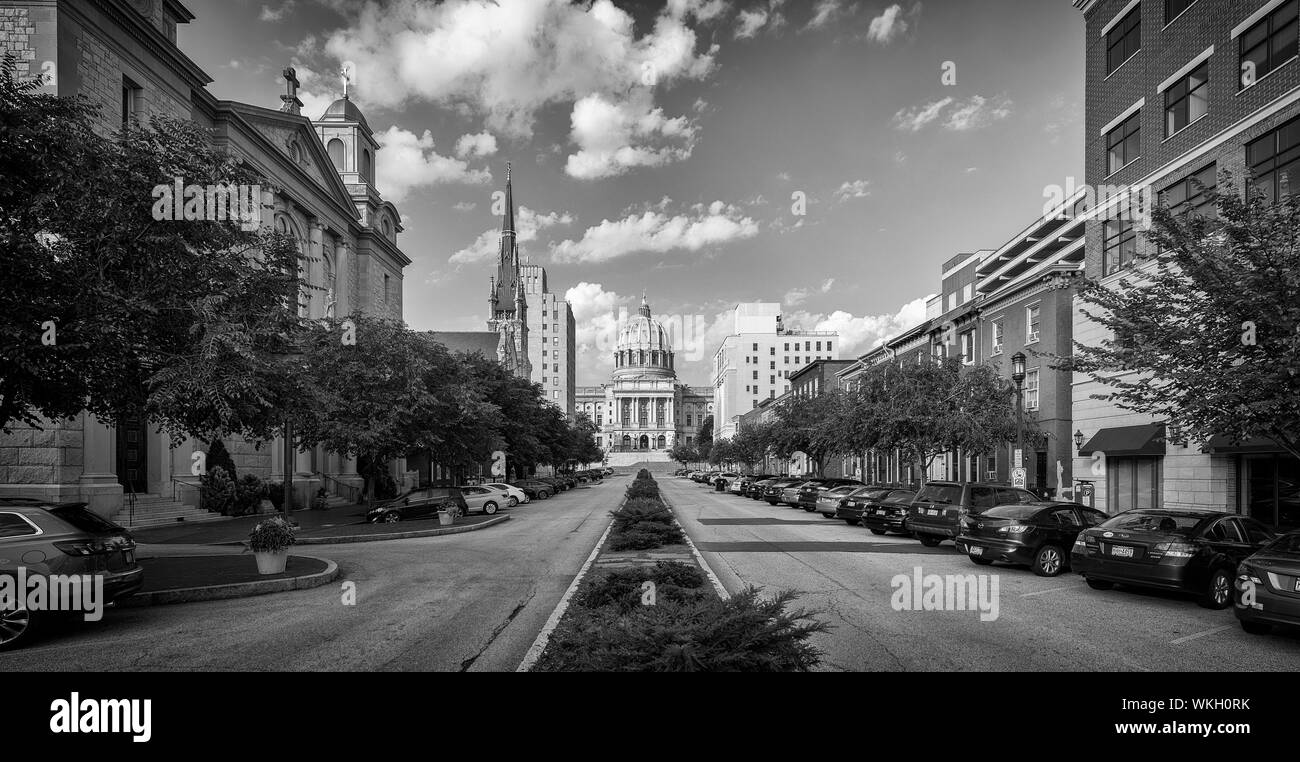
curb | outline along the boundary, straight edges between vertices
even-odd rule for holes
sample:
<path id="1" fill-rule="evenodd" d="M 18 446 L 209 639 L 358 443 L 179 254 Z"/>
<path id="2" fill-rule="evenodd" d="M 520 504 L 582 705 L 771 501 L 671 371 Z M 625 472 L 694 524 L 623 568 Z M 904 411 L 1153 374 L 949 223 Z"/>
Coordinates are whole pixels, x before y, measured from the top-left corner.
<path id="1" fill-rule="evenodd" d="M 661 489 L 660 497 L 673 513 L 673 519 L 681 531 L 695 559 L 704 571 L 722 600 L 729 600 L 730 594 L 722 584 L 719 578 L 698 549 L 681 523 L 676 514 L 675 508 Z"/>
<path id="2" fill-rule="evenodd" d="M 508 521 L 511 517 L 507 515 L 502 515 L 482 522 L 471 525 L 447 527 L 443 528 L 393 533 L 366 535 L 354 535 L 331 537 L 300 537 L 296 539 L 295 545 L 321 545 L 355 543 L 414 538 L 445 535 L 476 531 Z"/>
<path id="3" fill-rule="evenodd" d="M 566 612 L 571 599 L 594 563 L 612 530 L 614 521 L 612 518 L 590 554 L 567 589 L 518 667 L 515 672 L 528 672 L 540 658 L 549 643 L 550 636 L 556 628 Z M 621 509 L 627 499 L 625 494 L 616 510 Z"/>
<path id="4" fill-rule="evenodd" d="M 319 587 L 335 580 L 340 574 L 337 563 L 331 560 L 312 556 L 299 556 L 327 563 L 325 571 L 299 577 L 157 591 L 149 593 L 138 593 L 115 603 L 116 606 L 127 608 L 250 597 L 281 592 Z"/>

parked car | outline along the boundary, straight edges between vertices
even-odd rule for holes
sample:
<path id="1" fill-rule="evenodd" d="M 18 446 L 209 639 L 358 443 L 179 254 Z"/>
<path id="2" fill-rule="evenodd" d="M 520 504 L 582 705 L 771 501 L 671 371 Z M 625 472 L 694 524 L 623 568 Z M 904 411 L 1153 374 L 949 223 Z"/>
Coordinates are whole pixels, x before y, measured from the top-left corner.
<path id="1" fill-rule="evenodd" d="M 910 530 L 925 547 L 935 547 L 946 539 L 955 539 L 960 533 L 960 519 L 969 514 L 978 514 L 998 505 L 1034 503 L 1040 501 L 1039 497 L 1025 489 L 982 483 L 943 481 L 931 481 L 921 488 L 911 505 L 907 521 Z"/>
<path id="2" fill-rule="evenodd" d="M 786 488 L 799 485 L 801 483 L 799 480 L 787 478 L 772 479 L 764 485 L 759 499 L 764 500 L 770 504 L 775 506 L 781 502 L 783 492 Z"/>
<path id="3" fill-rule="evenodd" d="M 785 486 L 782 490 L 777 502 L 779 504 L 791 507 L 799 507 L 799 495 L 801 490 L 806 486 L 815 483 L 805 479 L 799 479 Z"/>
<path id="4" fill-rule="evenodd" d="M 851 492 L 840 501 L 834 517 L 842 519 L 850 525 L 864 524 L 873 534 L 883 535 L 890 531 L 909 534 L 905 524 L 910 504 L 917 492 L 908 489 L 881 487 L 864 487 Z"/>
<path id="5" fill-rule="evenodd" d="M 506 483 L 494 482 L 482 484 L 481 486 L 493 488 L 503 491 L 507 497 L 506 507 L 513 507 L 521 503 L 528 503 L 531 499 L 524 490 L 518 487 Z"/>
<path id="6" fill-rule="evenodd" d="M 615 472 L 612 467 L 605 467 L 602 471 L 605 477 L 613 476 Z"/>
<path id="7" fill-rule="evenodd" d="M 816 502 L 816 510 L 821 513 L 824 518 L 836 518 L 836 512 L 842 500 L 849 495 L 862 488 L 856 485 L 843 485 L 828 489 L 818 495 Z"/>
<path id="8" fill-rule="evenodd" d="M 534 476 L 533 479 L 551 485 L 554 494 L 558 494 L 562 492 L 567 491 L 570 487 L 566 481 L 552 476 Z"/>
<path id="9" fill-rule="evenodd" d="M 755 485 L 778 477 L 771 475 L 763 474 L 744 475 L 738 480 L 739 484 L 738 492 L 741 496 L 754 498 Z"/>
<path id="10" fill-rule="evenodd" d="M 509 496 L 505 491 L 487 486 L 467 486 L 460 488 L 466 504 L 466 513 L 480 511 L 488 515 L 493 515 L 501 508 L 509 505 Z"/>
<path id="11" fill-rule="evenodd" d="M 1282 534 L 1238 566 L 1235 599 L 1235 613 L 1243 629 L 1251 634 L 1266 634 L 1276 625 L 1300 625 L 1300 530 Z"/>
<path id="12" fill-rule="evenodd" d="M 510 482 L 510 485 L 514 486 L 525 492 L 526 496 L 531 499 L 542 500 L 547 499 L 556 493 L 556 489 L 554 485 L 537 479 L 525 479 Z"/>
<path id="13" fill-rule="evenodd" d="M 368 523 L 394 523 L 407 520 L 431 518 L 446 507 L 454 507 L 458 515 L 468 512 L 469 507 L 462 493 L 462 488 L 452 487 L 425 487 L 407 491 L 390 500 L 378 503 L 367 512 L 366 519 Z"/>
<path id="14" fill-rule="evenodd" d="M 19 563 L 25 568 L 29 579 L 54 575 L 102 575 L 104 606 L 134 593 L 143 585 L 144 573 L 135 557 L 136 544 L 130 532 L 92 512 L 81 502 L 58 503 L 40 499 L 0 498 L 0 559 L 13 561 L 0 568 L 0 576 L 16 577 Z M 52 612 L 28 610 L 23 602 L 0 611 L 0 651 L 22 648 L 32 641 Z"/>
<path id="15" fill-rule="evenodd" d="M 1038 576 L 1055 577 L 1069 567 L 1070 553 L 1079 534 L 1083 529 L 1099 525 L 1109 518 L 1104 512 L 1074 503 L 1058 501 L 1044 501 L 1033 504 L 1009 504 L 996 506 L 978 514 L 964 516 L 961 522 L 961 532 L 955 543 L 958 550 L 965 552 L 974 563 L 984 566 L 998 561 L 1029 566 Z"/>
<path id="16" fill-rule="evenodd" d="M 817 478 L 806 483 L 799 489 L 797 505 L 806 511 L 813 512 L 817 510 L 817 499 L 824 492 L 830 489 L 843 486 L 865 486 L 859 480 L 839 478 Z"/>
<path id="17" fill-rule="evenodd" d="M 720 481 L 722 484 L 722 489 L 726 491 L 730 490 L 731 486 L 741 475 L 734 472 L 718 472 L 711 477 L 710 486 L 716 486 Z"/>
<path id="18" fill-rule="evenodd" d="M 1232 605 L 1233 581 L 1242 562 L 1276 537 L 1271 530 L 1253 519 L 1211 510 L 1183 510 L 1137 509 L 1118 514 L 1099 525 L 1081 532 L 1071 551 L 1071 565 L 1093 589 L 1106 590 L 1119 583 L 1195 593 L 1204 607 L 1219 609 Z"/>

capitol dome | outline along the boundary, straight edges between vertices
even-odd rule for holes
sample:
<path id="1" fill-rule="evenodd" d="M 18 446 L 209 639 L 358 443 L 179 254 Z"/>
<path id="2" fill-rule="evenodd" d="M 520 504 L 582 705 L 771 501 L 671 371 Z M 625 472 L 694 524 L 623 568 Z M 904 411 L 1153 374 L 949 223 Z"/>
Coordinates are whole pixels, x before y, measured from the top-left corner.
<path id="1" fill-rule="evenodd" d="M 620 329 L 616 346 L 614 377 L 636 376 L 654 376 L 666 378 L 675 378 L 673 351 L 668 333 L 658 321 L 652 318 L 650 308 L 644 297 L 636 316 L 630 317 Z"/>

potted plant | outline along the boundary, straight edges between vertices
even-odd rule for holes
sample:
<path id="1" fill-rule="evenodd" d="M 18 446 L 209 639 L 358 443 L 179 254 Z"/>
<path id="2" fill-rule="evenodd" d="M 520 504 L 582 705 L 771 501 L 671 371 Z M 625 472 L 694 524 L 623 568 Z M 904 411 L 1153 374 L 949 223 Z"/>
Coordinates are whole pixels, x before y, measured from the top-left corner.
<path id="1" fill-rule="evenodd" d="M 294 531 L 283 518 L 276 516 L 260 522 L 251 530 L 247 544 L 249 550 L 254 553 L 260 574 L 269 575 L 283 573 L 286 567 L 289 547 L 295 543 Z"/>
<path id="2" fill-rule="evenodd" d="M 454 524 L 455 519 L 459 512 L 459 506 L 453 501 L 446 501 L 439 506 L 438 511 L 438 515 L 440 524 L 446 526 Z"/>

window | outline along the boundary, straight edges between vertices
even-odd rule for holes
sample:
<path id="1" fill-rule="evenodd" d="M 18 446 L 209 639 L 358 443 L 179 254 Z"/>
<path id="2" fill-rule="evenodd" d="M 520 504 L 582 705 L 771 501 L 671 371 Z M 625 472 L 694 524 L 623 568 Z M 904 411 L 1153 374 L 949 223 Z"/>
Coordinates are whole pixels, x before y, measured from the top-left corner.
<path id="1" fill-rule="evenodd" d="M 795 364 L 797 365 L 801 365 L 801 359 L 798 355 L 795 358 Z"/>
<path id="2" fill-rule="evenodd" d="M 1165 136 L 1169 137 L 1208 113 L 1209 83 L 1209 65 L 1206 61 L 1170 87 L 1165 93 Z"/>
<path id="3" fill-rule="evenodd" d="M 560 391 L 556 390 L 552 392 L 552 396 L 554 400 L 558 400 L 559 398 L 559 392 Z"/>
<path id="4" fill-rule="evenodd" d="M 1179 16 L 1197 0 L 1165 0 L 1165 23 L 1167 24 Z"/>
<path id="5" fill-rule="evenodd" d="M 1031 411 L 1039 409 L 1039 386 L 1040 372 L 1037 368 L 1032 370 L 1027 370 L 1024 386 L 1024 408 Z"/>
<path id="6" fill-rule="evenodd" d="M 1026 320 L 1027 334 L 1026 343 L 1032 343 L 1038 341 L 1039 337 L 1040 309 L 1040 305 L 1036 304 L 1026 308 Z"/>
<path id="7" fill-rule="evenodd" d="M 129 127 L 132 120 L 139 112 L 139 104 L 141 93 L 141 88 L 124 75 L 121 88 L 121 122 L 123 130 Z"/>
<path id="8" fill-rule="evenodd" d="M 1135 509 L 1161 508 L 1161 497 L 1160 493 L 1162 457 L 1134 457 L 1114 456 L 1106 459 L 1106 469 L 1108 500 L 1107 512 L 1113 515 L 1120 512 Z"/>
<path id="9" fill-rule="evenodd" d="M 553 344 L 558 346 L 559 342 L 559 337 L 553 337 Z"/>
<path id="10" fill-rule="evenodd" d="M 1001 354 L 1004 341 L 1004 327 L 1002 318 L 991 322 L 992 343 L 991 354 L 996 355 Z"/>
<path id="11" fill-rule="evenodd" d="M 1110 275 L 1128 266 L 1136 256 L 1136 231 L 1132 220 L 1106 220 L 1103 225 L 1103 275 Z"/>
<path id="12" fill-rule="evenodd" d="M 956 300 L 957 296 L 956 291 L 952 293 L 948 294 L 947 303 L 947 309 L 950 310 L 954 309 L 956 306 Z"/>
<path id="13" fill-rule="evenodd" d="M 362 160 L 361 171 L 362 179 L 368 182 L 373 182 L 373 176 L 371 155 L 368 150 L 363 149 L 362 154 Z"/>
<path id="14" fill-rule="evenodd" d="M 789 364 L 790 360 L 789 356 L 785 356 L 784 358 L 783 356 L 783 363 L 785 364 Z"/>
<path id="15" fill-rule="evenodd" d="M 1108 165 L 1108 174 L 1112 174 L 1140 156 L 1141 146 L 1140 136 L 1141 122 L 1141 111 L 1140 109 L 1110 131 L 1107 135 Z"/>
<path id="16" fill-rule="evenodd" d="M 773 361 L 769 363 L 770 367 L 769 369 L 775 369 L 776 365 L 775 361 Z"/>
<path id="17" fill-rule="evenodd" d="M 1190 213 L 1211 218 L 1215 216 L 1216 212 L 1213 195 L 1217 185 L 1215 164 L 1212 164 L 1161 191 L 1161 203 L 1177 216 L 1185 215 Z"/>
<path id="18" fill-rule="evenodd" d="M 963 304 L 971 300 L 973 293 L 973 284 L 967 284 L 963 287 L 962 296 L 962 302 Z"/>
<path id="19" fill-rule="evenodd" d="M 386 304 L 390 298 L 390 277 L 386 272 L 383 277 L 383 299 Z"/>
<path id="20" fill-rule="evenodd" d="M 826 348 L 828 352 L 829 352 L 833 351 L 832 342 L 827 340 L 826 344 Z"/>
<path id="21" fill-rule="evenodd" d="M 1107 75 L 1111 74 L 1140 49 L 1141 45 L 1141 4 L 1135 7 L 1106 34 L 1107 57 Z"/>
<path id="22" fill-rule="evenodd" d="M 1247 162 L 1253 175 L 1252 188 L 1263 192 L 1269 201 L 1274 203 L 1291 192 L 1289 180 L 1293 177 L 1300 178 L 1300 117 L 1247 144 Z"/>
<path id="23" fill-rule="evenodd" d="M 820 352 L 822 348 L 822 342 L 818 341 L 817 343 L 816 341 L 816 352 Z"/>
<path id="24" fill-rule="evenodd" d="M 757 343 L 753 343 L 753 351 L 757 352 L 758 350 L 759 352 L 759 347 Z"/>
<path id="25" fill-rule="evenodd" d="M 558 324 L 552 324 L 552 328 L 553 332 L 557 332 L 558 334 L 559 329 Z"/>
<path id="26" fill-rule="evenodd" d="M 961 334 L 960 338 L 961 352 L 961 357 L 963 364 L 974 364 L 974 331 L 969 331 Z"/>
<path id="27" fill-rule="evenodd" d="M 340 172 L 344 171 L 345 153 L 345 147 L 343 141 L 336 138 L 330 140 L 327 147 L 329 157 L 335 169 Z"/>
<path id="28" fill-rule="evenodd" d="M 774 385 L 776 380 L 776 375 L 771 375 L 770 378 L 769 384 Z"/>
<path id="29" fill-rule="evenodd" d="M 751 387 L 750 385 L 746 385 L 745 389 L 746 393 L 749 393 L 751 389 Z"/>
<path id="30" fill-rule="evenodd" d="M 756 380 L 758 379 L 758 371 L 756 370 L 754 371 L 753 372 L 753 379 Z"/>
<path id="31" fill-rule="evenodd" d="M 31 524 L 19 515 L 12 513 L 0 513 L 0 538 L 35 535 L 38 531 Z"/>
<path id="32" fill-rule="evenodd" d="M 997 503 L 997 490 L 991 487 L 974 486 L 970 488 L 971 506 L 974 509 L 981 510 L 994 507 Z"/>
<path id="33" fill-rule="evenodd" d="M 542 352 L 542 357 L 544 358 L 548 357 L 548 351 L 550 350 L 543 349 Z"/>
<path id="34" fill-rule="evenodd" d="M 544 317 L 544 318 L 548 316 L 548 314 L 547 310 L 544 309 L 542 312 L 542 317 Z"/>
<path id="35" fill-rule="evenodd" d="M 542 384 L 546 384 L 548 382 L 548 378 L 546 377 L 542 377 Z"/>
<path id="36" fill-rule="evenodd" d="M 1295 0 L 1291 0 L 1278 8 L 1241 35 L 1239 39 L 1240 66 L 1243 88 L 1250 86 L 1297 55 L 1297 13 L 1300 3 Z"/>
<path id="37" fill-rule="evenodd" d="M 776 352 L 775 346 L 768 348 L 770 349 L 769 354 L 771 356 L 775 356 L 775 350 Z"/>
<path id="38" fill-rule="evenodd" d="M 784 344 L 784 351 L 788 352 L 789 350 L 790 352 L 790 345 L 788 342 Z"/>

